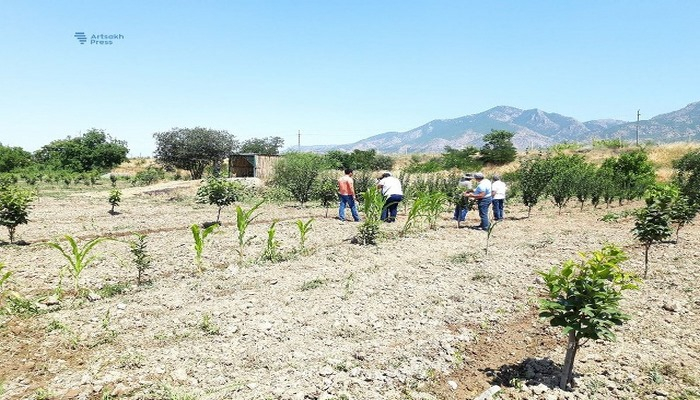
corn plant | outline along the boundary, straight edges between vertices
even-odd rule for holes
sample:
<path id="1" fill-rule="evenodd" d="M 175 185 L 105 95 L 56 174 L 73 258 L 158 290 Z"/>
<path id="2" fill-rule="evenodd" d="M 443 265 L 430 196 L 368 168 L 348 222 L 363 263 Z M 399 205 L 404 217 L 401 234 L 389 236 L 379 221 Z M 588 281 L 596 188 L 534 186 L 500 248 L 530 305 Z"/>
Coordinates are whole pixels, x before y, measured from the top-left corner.
<path id="1" fill-rule="evenodd" d="M 306 237 L 309 232 L 313 229 L 311 225 L 314 220 L 313 217 L 306 222 L 301 221 L 303 220 L 296 220 L 296 224 L 298 228 L 300 236 L 300 250 L 303 254 L 306 250 L 305 247 Z"/>
<path id="2" fill-rule="evenodd" d="M 364 219 L 358 228 L 358 242 L 364 245 L 375 244 L 379 235 L 379 229 L 381 222 L 381 212 L 384 205 L 384 197 L 376 187 L 372 186 L 362 193 L 363 203 L 362 201 L 362 206 L 365 217 Z"/>
<path id="3" fill-rule="evenodd" d="M 492 232 L 495 226 L 501 222 L 501 220 L 499 220 L 492 223 L 491 223 L 487 231 L 486 245 L 485 248 L 485 255 L 488 255 L 489 241 L 490 238 L 492 234 Z"/>
<path id="4" fill-rule="evenodd" d="M 136 265 L 138 274 L 137 277 L 137 284 L 141 285 L 143 275 L 150 266 L 151 262 L 151 258 L 147 251 L 147 235 L 136 233 L 136 239 L 129 242 L 131 252 L 133 256 L 133 260 Z"/>
<path id="5" fill-rule="evenodd" d="M 200 228 L 198 224 L 194 224 L 191 226 L 191 230 L 194 240 L 195 260 L 199 273 L 202 273 L 204 269 L 203 266 L 202 255 L 204 247 L 204 242 L 207 236 L 213 232 L 220 225 L 214 224 L 209 226 L 203 229 Z"/>
<path id="6" fill-rule="evenodd" d="M 435 230 L 437 227 L 437 220 L 439 216 L 444 210 L 444 206 L 448 199 L 444 192 L 440 191 L 422 194 L 425 198 L 423 208 L 424 206 L 423 217 L 428 224 L 429 228 Z"/>
<path id="7" fill-rule="evenodd" d="M 3 308 L 4 302 L 5 297 L 9 294 L 9 291 L 5 289 L 5 283 L 8 282 L 10 277 L 11 277 L 12 273 L 11 271 L 7 271 L 3 272 L 6 268 L 4 263 L 0 263 L 0 310 L 4 309 Z"/>
<path id="8" fill-rule="evenodd" d="M 109 213 L 113 215 L 115 214 L 115 207 L 118 206 L 121 200 L 121 191 L 115 188 L 110 191 L 109 199 L 108 200 L 111 206 L 111 209 Z"/>
<path id="9" fill-rule="evenodd" d="M 637 289 L 638 278 L 621 270 L 619 264 L 628 259 L 622 250 L 613 245 L 607 245 L 601 250 L 595 251 L 588 257 L 581 253 L 582 261 L 578 263 L 572 260 L 566 261 L 561 268 L 555 266 L 548 272 L 538 272 L 544 279 L 547 290 L 546 298 L 540 300 L 540 317 L 549 319 L 550 325 L 562 327 L 564 333 L 568 334 L 568 344 L 559 387 L 564 390 L 573 378 L 573 365 L 577 351 L 587 340 L 604 340 L 611 341 L 616 338 L 612 328 L 616 325 L 621 325 L 630 318 L 619 309 L 623 290 Z"/>
<path id="10" fill-rule="evenodd" d="M 256 204 L 250 210 L 245 210 L 239 206 L 236 207 L 236 223 L 238 235 L 237 234 L 239 248 L 238 246 L 237 252 L 239 256 L 239 262 L 242 264 L 245 257 L 245 248 L 254 237 L 246 238 L 246 231 L 251 223 L 258 215 L 253 215 L 257 208 L 263 204 L 264 200 Z"/>
<path id="11" fill-rule="evenodd" d="M 406 221 L 401 231 L 400 230 L 400 235 L 404 236 L 411 230 L 417 226 L 424 209 L 424 196 L 423 198 L 420 192 L 414 199 L 410 208 L 406 214 Z"/>
<path id="12" fill-rule="evenodd" d="M 265 249 L 261 257 L 261 259 L 267 260 L 273 262 L 280 260 L 281 256 L 279 252 L 279 248 L 280 244 L 275 238 L 276 231 L 275 227 L 277 222 L 275 219 L 268 230 L 268 235 Z"/>
<path id="13" fill-rule="evenodd" d="M 48 242 L 47 245 L 56 249 L 64 256 L 68 262 L 68 264 L 65 268 L 73 278 L 76 295 L 80 293 L 79 278 L 82 271 L 90 265 L 95 258 L 95 256 L 89 256 L 90 253 L 97 244 L 106 240 L 110 240 L 110 238 L 101 237 L 95 238 L 86 243 L 84 247 L 81 249 L 74 238 L 69 235 L 63 235 L 70 247 L 69 252 L 65 249 L 57 242 Z"/>

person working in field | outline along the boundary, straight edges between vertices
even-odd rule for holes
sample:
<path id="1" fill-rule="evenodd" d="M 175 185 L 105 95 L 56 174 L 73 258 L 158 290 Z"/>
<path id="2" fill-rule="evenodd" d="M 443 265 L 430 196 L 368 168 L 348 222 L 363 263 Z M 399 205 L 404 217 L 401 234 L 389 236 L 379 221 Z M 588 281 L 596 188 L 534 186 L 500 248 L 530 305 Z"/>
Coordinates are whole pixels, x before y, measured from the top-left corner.
<path id="1" fill-rule="evenodd" d="M 501 180 L 501 176 L 497 174 L 493 175 L 492 190 L 492 204 L 494 220 L 499 221 L 503 220 L 504 201 L 505 201 L 507 187 L 505 183 Z"/>
<path id="2" fill-rule="evenodd" d="M 385 198 L 385 202 L 381 214 L 382 221 L 389 223 L 395 222 L 396 218 L 398 205 L 403 199 L 403 194 L 401 182 L 396 178 L 392 176 L 390 172 L 384 172 L 377 184 L 377 186 L 381 191 L 382 194 Z"/>
<path id="3" fill-rule="evenodd" d="M 338 216 L 339 220 L 345 221 L 345 210 L 346 206 L 350 208 L 353 219 L 356 223 L 360 221 L 356 203 L 356 196 L 354 188 L 353 171 L 352 169 L 344 169 L 345 175 L 338 179 L 338 189 L 340 201 Z"/>
<path id="4" fill-rule="evenodd" d="M 485 178 L 482 172 L 478 172 L 474 174 L 474 179 L 477 183 L 476 189 L 471 193 L 465 192 L 465 195 L 477 200 L 478 204 L 478 209 L 481 222 L 479 226 L 475 227 L 475 229 L 488 230 L 490 226 L 488 213 L 492 200 L 492 194 L 491 181 Z"/>
<path id="5" fill-rule="evenodd" d="M 453 219 L 459 222 L 465 221 L 469 208 L 469 199 L 464 195 L 465 191 L 468 193 L 472 191 L 472 183 L 473 175 L 468 173 L 460 178 L 458 185 L 457 192 L 454 199 L 455 204 L 455 208 L 454 212 Z"/>

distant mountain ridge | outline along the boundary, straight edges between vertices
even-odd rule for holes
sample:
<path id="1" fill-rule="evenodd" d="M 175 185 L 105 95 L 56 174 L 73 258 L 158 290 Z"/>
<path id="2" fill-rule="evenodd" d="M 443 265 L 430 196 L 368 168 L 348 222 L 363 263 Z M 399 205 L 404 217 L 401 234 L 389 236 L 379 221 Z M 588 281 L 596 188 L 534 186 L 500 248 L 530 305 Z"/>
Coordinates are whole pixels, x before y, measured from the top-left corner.
<path id="1" fill-rule="evenodd" d="M 639 123 L 612 119 L 603 119 L 581 122 L 574 118 L 537 109 L 524 110 L 508 106 L 498 106 L 480 113 L 452 119 L 434 120 L 414 129 L 404 132 L 388 132 L 372 136 L 353 143 L 341 145 L 302 146 L 300 150 L 323 152 L 331 150 L 342 150 L 346 151 L 375 149 L 382 153 L 438 153 L 443 151 L 445 146 L 460 148 L 470 145 L 479 147 L 483 144 L 482 137 L 493 129 L 514 132 L 513 144 L 520 149 L 531 147 L 544 147 L 563 142 L 589 142 L 593 139 L 621 138 L 625 140 L 635 140 L 636 132 L 638 126 L 640 141 L 669 142 L 700 139 L 700 102 L 694 102 L 682 109 L 657 116 Z"/>

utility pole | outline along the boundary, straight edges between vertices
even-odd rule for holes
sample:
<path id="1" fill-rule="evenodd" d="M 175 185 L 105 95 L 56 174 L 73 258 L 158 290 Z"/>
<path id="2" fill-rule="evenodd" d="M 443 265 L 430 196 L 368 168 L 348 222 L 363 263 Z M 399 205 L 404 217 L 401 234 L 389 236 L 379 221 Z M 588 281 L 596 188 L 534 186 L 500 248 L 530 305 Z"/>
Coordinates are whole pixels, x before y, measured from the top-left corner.
<path id="1" fill-rule="evenodd" d="M 636 134 L 636 144 L 638 148 L 639 146 L 639 128 L 640 114 L 640 110 L 638 109 L 637 115 Z"/>
<path id="2" fill-rule="evenodd" d="M 299 129 L 298 131 L 298 149 L 300 152 L 301 142 L 301 134 Z"/>

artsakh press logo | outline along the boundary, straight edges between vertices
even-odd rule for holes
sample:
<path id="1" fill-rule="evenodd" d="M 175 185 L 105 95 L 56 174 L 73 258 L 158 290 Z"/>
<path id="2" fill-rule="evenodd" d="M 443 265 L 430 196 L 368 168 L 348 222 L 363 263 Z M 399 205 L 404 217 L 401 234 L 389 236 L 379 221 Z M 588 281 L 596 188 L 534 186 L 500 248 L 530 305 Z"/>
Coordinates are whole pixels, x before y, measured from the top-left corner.
<path id="1" fill-rule="evenodd" d="M 86 43 L 87 42 L 87 38 L 84 32 L 75 32 L 74 37 L 76 37 L 77 38 L 81 45 Z"/>
<path id="2" fill-rule="evenodd" d="M 74 37 L 79 41 L 81 45 L 85 44 L 94 45 L 113 45 L 117 41 L 125 39 L 125 36 L 119 33 L 115 34 L 91 34 L 89 35 L 84 32 L 75 32 Z"/>

